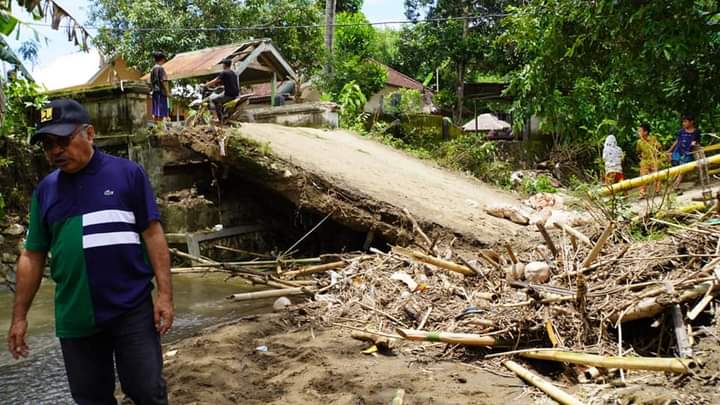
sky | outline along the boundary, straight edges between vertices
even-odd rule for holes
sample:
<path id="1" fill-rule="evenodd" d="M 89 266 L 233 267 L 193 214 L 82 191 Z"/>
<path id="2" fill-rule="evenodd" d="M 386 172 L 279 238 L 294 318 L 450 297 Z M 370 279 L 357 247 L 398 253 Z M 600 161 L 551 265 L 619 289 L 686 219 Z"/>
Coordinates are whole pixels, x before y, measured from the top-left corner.
<path id="1" fill-rule="evenodd" d="M 48 27 L 35 27 L 42 41 L 38 51 L 38 63 L 34 66 L 30 66 L 30 63 L 24 62 L 30 72 L 47 71 L 52 62 L 61 56 L 80 51 L 73 44 L 67 41 L 66 33 L 61 29 L 55 32 Z M 405 20 L 404 11 L 404 0 L 365 0 L 362 10 L 370 22 Z M 58 4 L 66 10 L 82 24 L 88 23 L 88 17 L 91 2 L 87 0 L 55 0 Z M 12 48 L 17 51 L 22 41 L 33 38 L 34 34 L 31 29 L 23 25 L 20 29 L 20 41 L 16 40 L 14 33 L 10 36 L 9 41 Z M 14 15 L 22 21 L 33 21 L 29 15 L 17 6 L 13 8 Z M 68 71 L 63 74 L 72 74 L 72 67 L 68 66 Z M 91 34 L 94 32 L 89 30 Z"/>

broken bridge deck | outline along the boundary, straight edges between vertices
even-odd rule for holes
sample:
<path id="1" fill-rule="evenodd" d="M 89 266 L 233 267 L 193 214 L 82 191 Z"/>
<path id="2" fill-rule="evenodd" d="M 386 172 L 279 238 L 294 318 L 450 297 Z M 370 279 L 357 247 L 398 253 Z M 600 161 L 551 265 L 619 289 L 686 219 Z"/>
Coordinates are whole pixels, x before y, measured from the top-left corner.
<path id="1" fill-rule="evenodd" d="M 210 129 L 183 132 L 179 137 L 182 143 L 218 162 L 228 165 L 249 180 L 253 180 L 280 193 L 300 207 L 331 215 L 333 219 L 354 229 L 375 231 L 392 241 L 402 237 L 401 233 L 411 229 L 402 210 L 407 209 L 424 228 L 436 232 L 452 233 L 469 243 L 491 244 L 527 234 L 526 228 L 486 214 L 484 208 L 491 204 L 519 204 L 517 197 L 465 175 L 440 168 L 431 162 L 422 160 L 367 138 L 342 130 L 330 130 L 290 127 L 268 124 L 244 124 L 240 128 L 226 129 L 222 134 Z M 226 155 L 221 157 L 217 140 L 224 135 Z"/>

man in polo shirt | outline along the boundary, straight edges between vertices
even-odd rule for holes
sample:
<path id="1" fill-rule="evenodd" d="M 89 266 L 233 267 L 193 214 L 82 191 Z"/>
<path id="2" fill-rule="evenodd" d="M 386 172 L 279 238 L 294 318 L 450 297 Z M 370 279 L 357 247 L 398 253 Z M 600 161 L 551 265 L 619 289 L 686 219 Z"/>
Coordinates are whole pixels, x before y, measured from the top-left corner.
<path id="1" fill-rule="evenodd" d="M 31 142 L 40 141 L 48 160 L 58 168 L 42 180 L 33 194 L 25 249 L 18 260 L 16 293 L 8 342 L 9 350 L 15 358 L 28 356 L 28 349 L 25 339 L 28 326 L 26 316 L 40 284 L 46 259 L 49 253 L 51 276 L 56 283 L 55 296 L 56 333 L 60 341 L 72 396 L 78 404 L 115 404 L 115 361 L 122 389 L 136 404 L 167 404 L 166 386 L 162 374 L 162 357 L 160 336 L 170 329 L 174 316 L 168 247 L 162 229 L 152 189 L 142 168 L 133 162 L 103 153 L 93 145 L 94 132 L 87 110 L 74 100 L 55 100 L 42 110 L 40 121 Z M 158 286 L 154 305 L 151 296 L 153 275 Z"/>

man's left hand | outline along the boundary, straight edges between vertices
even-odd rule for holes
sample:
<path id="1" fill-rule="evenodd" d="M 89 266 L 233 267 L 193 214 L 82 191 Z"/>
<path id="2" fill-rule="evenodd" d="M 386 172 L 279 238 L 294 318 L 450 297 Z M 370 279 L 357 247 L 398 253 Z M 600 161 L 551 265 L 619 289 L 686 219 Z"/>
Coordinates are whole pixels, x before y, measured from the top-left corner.
<path id="1" fill-rule="evenodd" d="M 174 317 L 174 311 L 172 298 L 165 295 L 158 295 L 154 305 L 154 321 L 157 332 L 161 335 L 165 335 L 170 329 L 173 323 Z"/>

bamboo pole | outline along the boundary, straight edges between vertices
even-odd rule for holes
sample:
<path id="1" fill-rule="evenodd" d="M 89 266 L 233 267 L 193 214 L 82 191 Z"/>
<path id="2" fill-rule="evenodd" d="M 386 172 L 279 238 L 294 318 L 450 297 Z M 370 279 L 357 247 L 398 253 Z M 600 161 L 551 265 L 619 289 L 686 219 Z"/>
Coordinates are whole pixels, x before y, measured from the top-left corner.
<path id="1" fill-rule="evenodd" d="M 314 290 L 303 287 L 297 287 L 293 288 L 284 288 L 264 291 L 245 293 L 233 294 L 227 298 L 235 301 L 239 301 L 254 300 L 268 298 L 273 298 L 288 295 L 301 295 L 310 293 Z"/>
<path id="2" fill-rule="evenodd" d="M 554 225 L 559 229 L 563 230 L 572 236 L 589 246 L 593 247 L 591 240 L 585 235 L 579 231 L 566 224 L 562 222 L 555 222 Z"/>
<path id="3" fill-rule="evenodd" d="M 430 332 L 418 330 L 396 328 L 396 332 L 406 340 L 416 341 L 439 342 L 472 346 L 479 346 L 483 347 L 490 346 L 494 346 L 497 342 L 495 338 L 491 336 L 484 336 L 476 334 L 462 333 L 438 332 Z"/>
<path id="4" fill-rule="evenodd" d="M 672 372 L 680 374 L 686 374 L 697 364 L 693 361 L 688 359 L 670 358 L 644 357 L 610 356 L 602 356 L 593 354 L 555 350 L 545 350 L 541 351 L 533 351 L 518 353 L 522 357 L 543 360 L 560 362 L 605 368 L 618 368 L 630 370 L 642 370 Z"/>
<path id="5" fill-rule="evenodd" d="M 600 253 L 609 238 L 612 234 L 614 230 L 614 224 L 611 222 L 605 229 L 596 243 L 593 247 L 591 251 L 585 259 L 582 264 L 582 268 L 586 268 L 590 266 L 595 260 Z"/>
<path id="6" fill-rule="evenodd" d="M 557 402 L 563 405 L 582 405 L 583 403 L 578 399 L 559 388 L 542 378 L 538 375 L 525 368 L 513 361 L 508 360 L 508 361 L 503 362 L 503 365 L 524 380 L 541 390 Z"/>
<path id="7" fill-rule="evenodd" d="M 432 256 L 427 255 L 421 252 L 399 247 L 394 247 L 393 250 L 400 254 L 414 259 L 424 263 L 431 264 L 442 269 L 462 274 L 468 276 L 476 275 L 475 271 L 465 266 L 459 265 L 453 262 L 446 261 Z"/>
<path id="8" fill-rule="evenodd" d="M 536 227 L 543 237 L 546 243 L 546 244 L 552 253 L 554 258 L 558 258 L 558 251 L 552 239 L 543 224 L 538 222 L 537 224 L 536 222 Z"/>
<path id="9" fill-rule="evenodd" d="M 632 305 L 626 310 L 621 313 L 615 312 L 609 318 L 611 322 L 625 322 L 652 317 L 660 313 L 667 304 L 659 302 L 657 296 L 652 296 L 644 299 Z M 713 292 L 720 289 L 720 284 L 712 281 L 706 281 L 692 288 L 683 291 L 676 300 L 676 303 L 682 303 L 701 296 L 707 293 L 708 291 Z"/>
<path id="10" fill-rule="evenodd" d="M 691 311 L 686 314 L 689 320 L 693 321 L 707 306 L 716 296 L 713 294 L 706 294 L 703 298 Z"/>
<path id="11" fill-rule="evenodd" d="M 629 190 L 635 188 L 657 181 L 664 180 L 668 178 L 677 176 L 695 170 L 699 162 L 700 161 L 695 161 L 662 170 L 646 175 L 626 180 L 610 185 L 602 187 L 597 193 L 601 196 L 605 196 Z M 720 164 L 720 154 L 704 159 L 703 163 L 712 164 Z"/>
<path id="12" fill-rule="evenodd" d="M 341 268 L 347 265 L 343 260 L 334 262 L 313 266 L 306 267 L 298 270 L 285 272 L 282 275 L 287 278 L 293 278 L 297 276 L 301 276 L 306 275 L 324 272 L 330 270 Z"/>

